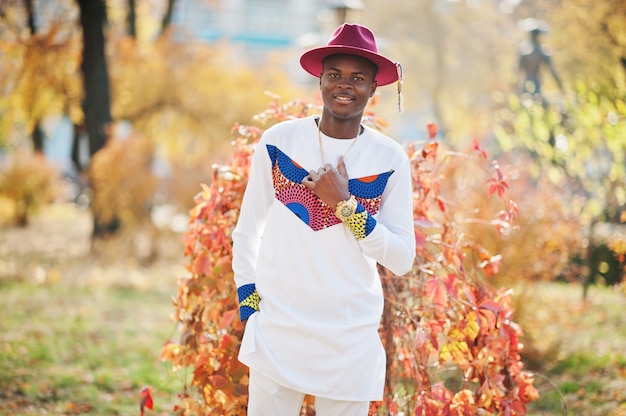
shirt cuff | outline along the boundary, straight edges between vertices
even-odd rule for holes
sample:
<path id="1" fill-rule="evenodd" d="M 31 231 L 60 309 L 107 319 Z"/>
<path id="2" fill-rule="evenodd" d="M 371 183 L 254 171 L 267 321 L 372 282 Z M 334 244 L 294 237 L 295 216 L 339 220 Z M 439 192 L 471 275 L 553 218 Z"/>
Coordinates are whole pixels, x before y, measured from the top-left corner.
<path id="1" fill-rule="evenodd" d="M 248 319 L 252 314 L 260 310 L 259 305 L 261 300 L 256 288 L 255 284 L 247 284 L 242 286 L 237 289 L 240 313 L 240 317 L 241 321 Z"/>

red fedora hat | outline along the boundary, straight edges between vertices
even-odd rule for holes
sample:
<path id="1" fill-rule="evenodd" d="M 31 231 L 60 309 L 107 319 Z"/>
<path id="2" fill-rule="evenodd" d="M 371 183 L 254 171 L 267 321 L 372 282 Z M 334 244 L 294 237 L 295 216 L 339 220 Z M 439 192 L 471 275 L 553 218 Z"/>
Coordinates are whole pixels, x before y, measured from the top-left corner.
<path id="1" fill-rule="evenodd" d="M 336 30 L 326 46 L 315 48 L 308 51 L 303 54 L 300 59 L 300 64 L 305 70 L 318 78 L 322 72 L 322 63 L 325 58 L 331 55 L 340 54 L 346 54 L 359 56 L 370 60 L 376 64 L 378 68 L 376 79 L 379 86 L 390 84 L 398 80 L 399 77 L 397 64 L 378 53 L 375 37 L 369 28 L 356 24 L 344 23 Z"/>

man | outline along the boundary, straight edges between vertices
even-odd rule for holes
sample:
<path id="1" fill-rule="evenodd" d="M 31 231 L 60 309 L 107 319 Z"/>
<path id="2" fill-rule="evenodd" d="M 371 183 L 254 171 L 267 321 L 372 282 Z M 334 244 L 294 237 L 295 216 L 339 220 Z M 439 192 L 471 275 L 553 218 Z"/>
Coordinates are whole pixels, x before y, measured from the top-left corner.
<path id="1" fill-rule="evenodd" d="M 367 416 L 370 401 L 382 400 L 385 375 L 385 355 L 378 333 L 383 306 L 382 286 L 377 271 L 377 262 L 400 276 L 411 269 L 415 254 L 415 243 L 412 213 L 412 185 L 408 157 L 398 143 L 361 123 L 363 112 L 378 86 L 398 82 L 398 65 L 378 53 L 375 38 L 370 30 L 360 25 L 344 24 L 338 28 L 327 45 L 304 53 L 299 61 L 306 71 L 318 78 L 324 105 L 322 114 L 280 123 L 265 131 L 253 155 L 248 183 L 236 228 L 233 232 L 233 266 L 239 298 L 241 318 L 246 326 L 238 359 L 250 368 L 248 416 L 299 416 L 304 394 L 315 396 L 316 416 Z"/>

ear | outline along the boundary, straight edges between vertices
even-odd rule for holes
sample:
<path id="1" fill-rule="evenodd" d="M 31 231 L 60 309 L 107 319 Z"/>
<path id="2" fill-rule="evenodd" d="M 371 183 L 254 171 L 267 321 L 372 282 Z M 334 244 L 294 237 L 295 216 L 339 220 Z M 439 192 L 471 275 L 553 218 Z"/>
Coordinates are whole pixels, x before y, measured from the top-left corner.
<path id="1" fill-rule="evenodd" d="M 371 86 L 371 88 L 369 96 L 371 97 L 375 94 L 377 87 L 377 81 L 374 81 Z"/>

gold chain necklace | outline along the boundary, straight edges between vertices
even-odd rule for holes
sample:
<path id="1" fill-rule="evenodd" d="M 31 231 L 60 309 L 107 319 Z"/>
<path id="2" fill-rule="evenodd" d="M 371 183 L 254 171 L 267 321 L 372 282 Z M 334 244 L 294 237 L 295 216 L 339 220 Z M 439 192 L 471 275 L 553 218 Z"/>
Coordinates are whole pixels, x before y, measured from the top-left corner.
<path id="1" fill-rule="evenodd" d="M 322 119 L 321 116 L 318 120 L 318 140 L 320 149 L 320 153 L 322 161 L 322 166 L 326 165 L 325 161 L 323 147 L 322 143 L 321 128 L 321 123 Z M 345 158 L 350 151 L 355 145 L 357 141 L 360 136 L 361 130 L 361 126 L 359 123 L 357 134 L 353 141 L 342 157 L 345 159 Z"/>

